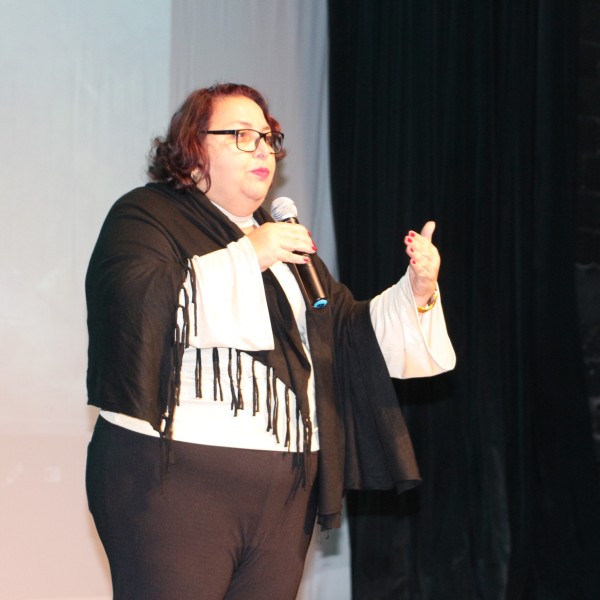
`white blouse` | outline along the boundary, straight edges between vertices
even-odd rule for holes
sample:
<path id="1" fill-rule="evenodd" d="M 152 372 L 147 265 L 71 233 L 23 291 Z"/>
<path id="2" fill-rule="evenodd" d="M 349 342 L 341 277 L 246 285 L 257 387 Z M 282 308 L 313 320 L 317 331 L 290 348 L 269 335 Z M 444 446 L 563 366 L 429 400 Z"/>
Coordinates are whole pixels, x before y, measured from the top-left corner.
<path id="1" fill-rule="evenodd" d="M 266 405 L 266 368 L 256 361 L 253 368 L 251 356 L 242 351 L 273 350 L 274 343 L 260 268 L 252 243 L 245 237 L 222 249 L 199 257 L 194 255 L 189 262 L 195 276 L 195 305 L 191 303 L 192 280 L 189 275 L 184 285 L 189 300 L 190 346 L 185 350 L 181 374 L 180 405 L 176 408 L 173 425 L 173 439 L 187 442 L 228 447 L 285 451 L 286 419 L 285 386 L 277 380 L 277 412 L 273 407 L 269 416 Z M 418 314 L 407 273 L 399 282 L 371 300 L 369 314 L 391 377 L 400 378 L 431 376 L 453 369 L 457 360 L 447 333 L 440 297 L 431 311 Z M 296 280 L 287 265 L 280 262 L 270 267 L 285 292 L 292 307 L 307 357 L 310 362 L 310 350 L 306 333 L 305 304 Z M 144 434 L 159 436 L 149 423 L 123 414 L 101 411 L 102 416 L 113 423 Z M 240 384 L 234 393 L 242 393 L 245 407 L 235 415 L 232 407 L 229 369 L 233 368 L 233 381 L 237 387 L 238 371 L 236 352 L 230 348 L 240 350 Z M 311 374 L 308 392 L 313 427 L 312 450 L 318 450 L 318 425 L 316 418 L 313 378 Z M 291 449 L 296 450 L 295 398 L 290 391 Z M 214 394 L 213 348 L 218 348 L 221 387 Z M 201 354 L 201 398 L 196 393 L 196 362 L 197 348 Z M 257 382 L 259 391 L 258 412 L 253 414 L 253 379 Z"/>

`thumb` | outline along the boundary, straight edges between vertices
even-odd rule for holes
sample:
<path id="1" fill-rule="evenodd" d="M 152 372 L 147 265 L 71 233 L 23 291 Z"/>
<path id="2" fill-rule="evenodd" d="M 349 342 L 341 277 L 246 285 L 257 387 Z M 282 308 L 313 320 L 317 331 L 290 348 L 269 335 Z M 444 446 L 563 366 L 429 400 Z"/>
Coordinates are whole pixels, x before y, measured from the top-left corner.
<path id="1" fill-rule="evenodd" d="M 431 241 L 436 225 L 437 224 L 433 221 L 430 221 L 426 222 L 421 231 L 421 235 L 430 241 Z"/>

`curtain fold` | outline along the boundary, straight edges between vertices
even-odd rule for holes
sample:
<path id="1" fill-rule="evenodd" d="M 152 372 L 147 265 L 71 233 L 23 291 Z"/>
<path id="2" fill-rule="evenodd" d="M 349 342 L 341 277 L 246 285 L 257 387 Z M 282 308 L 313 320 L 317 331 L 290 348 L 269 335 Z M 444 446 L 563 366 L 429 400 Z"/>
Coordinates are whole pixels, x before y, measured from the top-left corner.
<path id="1" fill-rule="evenodd" d="M 438 224 L 434 239 L 442 255 L 441 287 L 448 325 L 459 359 L 455 372 L 434 379 L 396 382 L 399 400 L 403 404 L 424 478 L 422 488 L 401 498 L 389 493 L 353 493 L 349 498 L 354 600 L 398 599 L 447 600 L 465 599 L 592 600 L 600 596 L 595 564 L 600 551 L 598 488 L 593 455 L 590 417 L 583 383 L 574 280 L 574 207 L 577 23 L 576 4 L 566 0 L 452 0 L 356 0 L 351 7 L 341 0 L 329 0 L 331 177 L 340 277 L 361 298 L 370 297 L 395 281 L 407 268 L 402 236 L 433 218 Z"/>

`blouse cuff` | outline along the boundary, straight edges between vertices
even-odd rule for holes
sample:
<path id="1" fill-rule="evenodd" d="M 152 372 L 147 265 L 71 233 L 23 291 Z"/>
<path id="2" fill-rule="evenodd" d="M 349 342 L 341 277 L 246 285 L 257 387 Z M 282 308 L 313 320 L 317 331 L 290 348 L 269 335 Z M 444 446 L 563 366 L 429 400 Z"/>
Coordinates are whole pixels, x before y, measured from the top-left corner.
<path id="1" fill-rule="evenodd" d="M 409 378 L 430 376 L 452 370 L 456 363 L 455 353 L 448 335 L 443 311 L 441 295 L 437 289 L 439 295 L 434 307 L 426 313 L 419 314 L 407 272 L 398 282 L 373 299 L 370 304 L 370 311 L 372 324 L 391 376 L 397 378 Z"/>
<path id="2" fill-rule="evenodd" d="M 198 348 L 227 347 L 248 351 L 270 350 L 274 348 L 274 343 L 262 275 L 257 257 L 252 244 L 248 238 L 244 237 L 222 249 L 200 256 L 195 256 L 188 260 L 194 276 L 188 276 L 184 286 L 189 299 L 190 337 L 189 344 Z M 193 280 L 195 289 L 191 290 Z"/>

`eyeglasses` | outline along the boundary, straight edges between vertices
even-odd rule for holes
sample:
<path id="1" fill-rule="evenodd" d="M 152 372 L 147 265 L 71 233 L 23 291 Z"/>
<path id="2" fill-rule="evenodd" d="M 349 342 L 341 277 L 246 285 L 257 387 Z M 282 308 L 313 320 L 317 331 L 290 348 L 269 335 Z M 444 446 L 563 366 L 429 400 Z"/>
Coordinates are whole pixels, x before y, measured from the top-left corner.
<path id="1" fill-rule="evenodd" d="M 247 152 L 254 152 L 258 147 L 261 139 L 263 139 L 270 149 L 272 154 L 276 154 L 282 151 L 283 147 L 284 134 L 281 132 L 271 131 L 263 133 L 252 129 L 239 129 L 237 130 L 214 130 L 206 131 L 203 133 L 214 135 L 235 135 L 237 148 L 242 151 Z"/>

